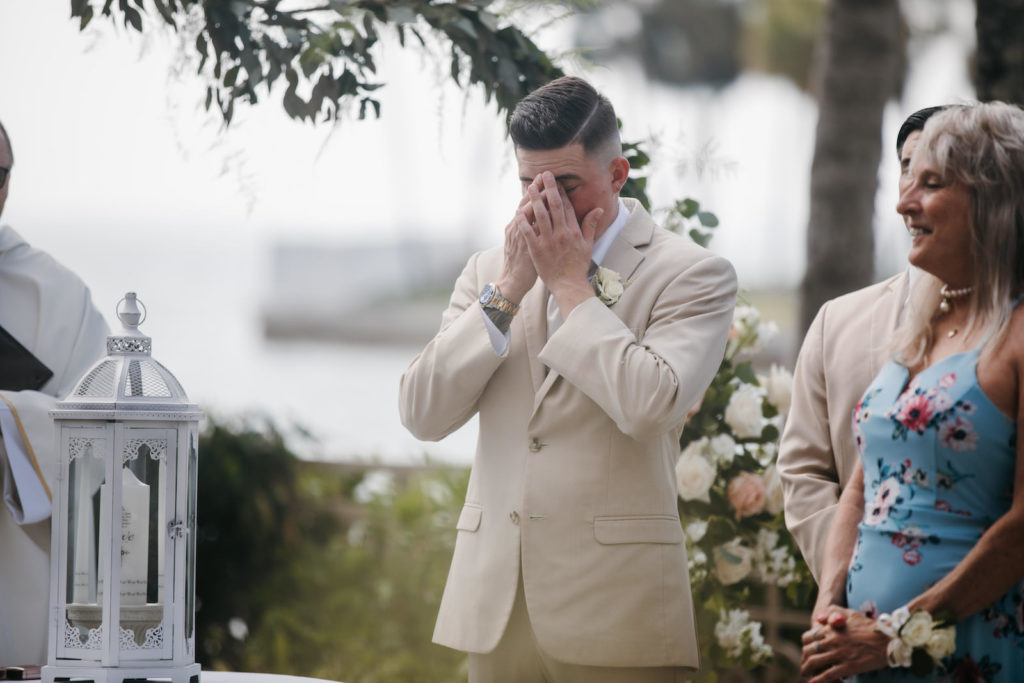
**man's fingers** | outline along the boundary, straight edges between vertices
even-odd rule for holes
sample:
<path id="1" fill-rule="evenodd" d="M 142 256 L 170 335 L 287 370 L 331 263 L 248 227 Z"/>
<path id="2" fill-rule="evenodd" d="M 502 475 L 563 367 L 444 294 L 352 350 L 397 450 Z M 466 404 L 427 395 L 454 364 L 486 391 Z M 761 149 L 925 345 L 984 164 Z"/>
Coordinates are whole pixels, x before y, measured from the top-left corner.
<path id="1" fill-rule="evenodd" d="M 551 215 L 545 203 L 544 198 L 532 184 L 527 191 L 531 201 L 531 206 L 534 216 L 532 223 L 538 234 L 542 233 L 548 233 L 552 230 Z"/>
<path id="2" fill-rule="evenodd" d="M 553 175 L 550 171 L 546 171 L 540 175 L 543 183 L 543 195 L 552 218 L 556 221 L 561 217 L 564 222 L 565 214 L 565 203 L 563 203 L 564 191 L 555 179 Z"/>
<path id="3" fill-rule="evenodd" d="M 592 246 L 594 242 L 597 226 L 604 213 L 604 209 L 600 208 L 595 208 L 588 212 L 583 221 L 582 225 L 580 226 L 581 232 L 587 244 Z"/>

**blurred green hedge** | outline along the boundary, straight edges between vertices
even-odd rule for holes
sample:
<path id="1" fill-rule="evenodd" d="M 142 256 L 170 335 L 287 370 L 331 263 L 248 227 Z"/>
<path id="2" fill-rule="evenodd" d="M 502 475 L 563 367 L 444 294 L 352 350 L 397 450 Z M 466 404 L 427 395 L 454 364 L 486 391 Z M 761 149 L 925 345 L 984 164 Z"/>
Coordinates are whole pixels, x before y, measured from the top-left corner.
<path id="1" fill-rule="evenodd" d="M 287 447 L 281 434 L 270 424 L 233 426 L 211 422 L 200 439 L 197 547 L 197 660 L 207 669 L 284 673 L 357 683 L 390 682 L 429 683 L 465 679 L 465 655 L 431 643 L 431 635 L 454 544 L 454 525 L 468 483 L 468 469 L 433 468 L 397 481 L 370 474 L 376 486 L 363 473 L 299 460 Z"/>

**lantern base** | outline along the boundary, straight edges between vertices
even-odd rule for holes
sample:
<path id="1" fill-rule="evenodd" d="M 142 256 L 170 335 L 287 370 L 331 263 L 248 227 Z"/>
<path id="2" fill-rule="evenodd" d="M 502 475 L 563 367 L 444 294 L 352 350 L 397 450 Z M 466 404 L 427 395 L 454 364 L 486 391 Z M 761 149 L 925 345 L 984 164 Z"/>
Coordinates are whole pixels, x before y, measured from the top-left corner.
<path id="1" fill-rule="evenodd" d="M 134 668 L 124 667 L 95 667 L 55 666 L 49 665 L 42 667 L 41 674 L 42 683 L 59 683 L 64 681 L 75 683 L 199 683 L 201 664 L 190 664 L 185 666 L 167 667 L 158 667 L 154 666 Z"/>

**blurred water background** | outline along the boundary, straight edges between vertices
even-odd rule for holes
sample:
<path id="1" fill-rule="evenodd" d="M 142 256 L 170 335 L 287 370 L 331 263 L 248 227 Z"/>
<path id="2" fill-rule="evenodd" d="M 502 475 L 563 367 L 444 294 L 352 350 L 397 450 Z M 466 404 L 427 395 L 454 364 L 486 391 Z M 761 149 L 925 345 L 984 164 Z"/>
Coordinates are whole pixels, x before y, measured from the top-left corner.
<path id="1" fill-rule="evenodd" d="M 406 433 L 397 419 L 399 375 L 436 327 L 460 264 L 471 251 L 498 243 L 519 197 L 513 157 L 494 107 L 446 82 L 447 61 L 386 46 L 381 59 L 383 117 L 379 120 L 343 120 L 335 128 L 289 121 L 273 94 L 261 106 L 238 109 L 230 131 L 202 107 L 203 88 L 172 34 L 153 32 L 144 38 L 96 19 L 84 35 L 69 21 L 66 1 L 3 0 L 0 10 L 0 112 L 15 146 L 16 163 L 4 222 L 72 268 L 92 287 L 94 299 L 113 322 L 113 308 L 125 291 L 136 290 L 150 311 L 143 331 L 154 338 L 154 355 L 177 375 L 194 400 L 215 416 L 265 415 L 289 432 L 292 447 L 305 458 L 400 463 L 432 458 L 461 464 L 471 461 L 476 433 L 475 422 L 437 444 L 422 444 Z M 817 111 L 812 96 L 781 77 L 745 72 L 727 86 L 678 88 L 650 81 L 638 63 L 622 57 L 600 67 L 570 68 L 593 81 L 617 107 L 626 139 L 655 138 L 648 190 L 655 207 L 691 195 L 722 220 L 710 247 L 732 260 L 749 295 L 782 330 L 772 356 L 790 364 L 796 349 L 793 293 L 803 273 L 809 173 Z M 908 244 L 894 210 L 897 167 L 893 151 L 896 130 L 906 114 L 920 107 L 971 97 L 966 58 L 973 46 L 973 2 L 905 3 L 909 20 L 926 23 L 941 4 L 943 24 L 912 43 L 904 98 L 887 109 L 875 231 L 878 277 L 902 269 Z M 581 28 L 568 18 L 537 33 L 540 46 L 559 53 L 570 49 Z M 629 12 L 606 18 L 605 34 L 631 31 Z"/>

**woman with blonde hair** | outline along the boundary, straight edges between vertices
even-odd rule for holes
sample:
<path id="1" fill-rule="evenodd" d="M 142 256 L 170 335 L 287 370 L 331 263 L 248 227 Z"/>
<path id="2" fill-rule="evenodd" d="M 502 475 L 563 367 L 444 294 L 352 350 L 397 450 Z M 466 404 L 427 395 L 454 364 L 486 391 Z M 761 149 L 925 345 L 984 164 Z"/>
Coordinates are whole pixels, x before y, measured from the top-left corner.
<path id="1" fill-rule="evenodd" d="M 901 186 L 897 211 L 902 214 L 913 241 L 908 260 L 920 270 L 912 289 L 908 316 L 895 337 L 893 358 L 872 382 L 852 416 L 861 462 L 842 494 L 824 556 L 822 577 L 812 628 L 804 634 L 802 673 L 818 683 L 855 675 L 858 681 L 914 680 L 914 675 L 934 671 L 942 681 L 1024 681 L 1024 600 L 1019 583 L 1024 573 L 1024 448 L 1016 436 L 1024 416 L 1024 306 L 1016 306 L 1024 293 L 1024 112 L 1016 106 L 995 102 L 947 109 L 927 122 Z"/>

